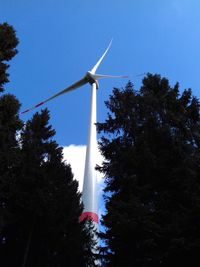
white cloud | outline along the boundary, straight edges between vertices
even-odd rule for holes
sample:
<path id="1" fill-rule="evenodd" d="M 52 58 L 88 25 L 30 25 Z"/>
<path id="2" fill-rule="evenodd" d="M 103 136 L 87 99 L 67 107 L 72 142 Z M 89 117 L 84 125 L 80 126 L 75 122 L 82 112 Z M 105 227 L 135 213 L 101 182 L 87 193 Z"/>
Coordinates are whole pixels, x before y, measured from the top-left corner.
<path id="1" fill-rule="evenodd" d="M 69 163 L 70 163 L 74 177 L 79 183 L 79 188 L 80 192 L 82 192 L 83 182 L 84 173 L 85 161 L 86 149 L 86 145 L 76 145 L 72 144 L 68 146 L 65 146 L 63 150 L 64 156 L 64 160 L 66 160 L 68 164 Z M 103 176 L 101 173 L 97 172 L 97 180 L 99 187 L 98 185 L 99 190 L 102 191 L 102 180 Z M 102 155 L 98 152 L 96 164 L 101 165 L 103 160 L 103 159 Z M 100 194 L 102 192 L 97 192 Z"/>

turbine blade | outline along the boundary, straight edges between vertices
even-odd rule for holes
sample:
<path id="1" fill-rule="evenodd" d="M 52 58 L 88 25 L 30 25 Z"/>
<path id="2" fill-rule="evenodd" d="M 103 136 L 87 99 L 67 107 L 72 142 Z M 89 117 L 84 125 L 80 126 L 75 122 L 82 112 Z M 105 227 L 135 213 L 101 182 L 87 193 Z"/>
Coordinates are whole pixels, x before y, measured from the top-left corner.
<path id="1" fill-rule="evenodd" d="M 32 107 L 20 113 L 22 114 L 26 113 L 40 106 L 57 97 L 63 94 L 67 93 L 80 87 L 87 83 L 89 81 L 85 78 L 87 77 L 85 77 L 80 80 L 76 82 L 70 86 L 59 92 L 43 101 Z"/>
<path id="2" fill-rule="evenodd" d="M 109 49 L 112 43 L 112 40 L 111 40 L 107 48 L 101 57 L 95 65 L 91 70 L 90 72 L 93 74 L 95 74 L 96 71 L 102 61 Z"/>
<path id="3" fill-rule="evenodd" d="M 134 77 L 138 77 L 146 75 L 146 73 L 141 73 L 141 74 L 126 76 L 117 76 L 109 75 L 95 74 L 92 76 L 96 79 L 107 78 L 127 78 Z"/>
<path id="4" fill-rule="evenodd" d="M 96 79 L 105 78 L 127 78 L 130 76 L 120 76 L 106 75 L 98 74 L 94 74 L 94 78 Z"/>

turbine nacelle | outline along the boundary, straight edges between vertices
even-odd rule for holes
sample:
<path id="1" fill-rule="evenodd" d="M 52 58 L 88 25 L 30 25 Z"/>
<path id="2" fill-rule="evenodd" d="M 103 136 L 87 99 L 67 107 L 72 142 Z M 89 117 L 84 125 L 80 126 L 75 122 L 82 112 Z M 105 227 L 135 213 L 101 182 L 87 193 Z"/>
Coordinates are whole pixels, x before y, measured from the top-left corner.
<path id="1" fill-rule="evenodd" d="M 89 82 L 92 86 L 93 83 L 96 83 L 97 87 L 97 89 L 99 88 L 98 79 L 105 78 L 128 78 L 128 76 L 119 76 L 107 75 L 99 74 L 95 74 L 90 71 L 88 71 L 85 76 L 86 80 L 87 78 L 88 84 Z"/>
<path id="2" fill-rule="evenodd" d="M 94 74 L 90 71 L 88 71 L 85 76 L 88 81 L 89 84 L 90 82 L 91 86 L 94 82 L 96 85 L 98 90 L 99 86 L 99 85 L 96 75 Z"/>

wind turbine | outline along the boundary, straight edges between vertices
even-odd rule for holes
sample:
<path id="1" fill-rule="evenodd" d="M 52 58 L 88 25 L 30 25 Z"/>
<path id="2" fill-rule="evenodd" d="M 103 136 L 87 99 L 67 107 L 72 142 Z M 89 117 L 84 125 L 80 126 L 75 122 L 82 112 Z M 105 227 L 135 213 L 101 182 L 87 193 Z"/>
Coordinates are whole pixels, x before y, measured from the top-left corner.
<path id="1" fill-rule="evenodd" d="M 107 48 L 103 54 L 91 70 L 87 71 L 84 77 L 73 84 L 61 91 L 43 101 L 32 107 L 26 110 L 21 113 L 22 114 L 26 113 L 38 107 L 59 96 L 74 90 L 88 83 L 91 85 L 91 92 L 90 113 L 89 126 L 87 146 L 85 164 L 84 178 L 82 195 L 82 199 L 84 207 L 83 213 L 81 215 L 79 219 L 80 221 L 87 220 L 92 220 L 94 224 L 96 229 L 98 229 L 98 221 L 99 223 L 98 214 L 97 195 L 96 184 L 97 186 L 96 177 L 96 172 L 95 168 L 97 155 L 97 144 L 96 121 L 96 92 L 99 87 L 98 79 L 105 78 L 127 78 L 127 76 L 115 76 L 96 74 L 96 71 L 103 59 L 107 53 L 112 43 L 112 39 Z"/>

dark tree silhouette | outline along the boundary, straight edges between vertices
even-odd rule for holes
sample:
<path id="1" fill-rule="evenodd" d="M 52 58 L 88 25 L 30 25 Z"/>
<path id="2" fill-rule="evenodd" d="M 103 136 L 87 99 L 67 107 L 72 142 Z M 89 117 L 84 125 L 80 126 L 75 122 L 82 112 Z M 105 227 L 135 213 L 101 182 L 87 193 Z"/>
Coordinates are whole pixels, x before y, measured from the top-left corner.
<path id="1" fill-rule="evenodd" d="M 5 94 L 0 97 L 0 266 L 5 267 L 35 267 L 90 266 L 95 266 L 95 256 L 93 252 L 92 226 L 83 222 L 79 224 L 79 217 L 82 211 L 82 206 L 78 189 L 78 184 L 73 178 L 70 165 L 63 161 L 62 149 L 53 139 L 55 132 L 49 124 L 49 113 L 46 109 L 40 113 L 36 113 L 32 118 L 23 125 L 22 121 L 19 118 L 19 113 L 20 103 L 13 95 Z M 0 24 L 0 92 L 4 92 L 4 86 L 8 81 L 8 75 L 7 70 L 9 66 L 7 63 L 17 52 L 16 48 L 18 41 L 14 29 L 8 23 Z"/>
<path id="2" fill-rule="evenodd" d="M 106 122 L 98 124 L 99 132 L 104 134 L 99 144 L 102 153 L 106 160 L 100 169 L 106 176 L 106 205 L 107 213 L 103 218 L 103 223 L 107 231 L 102 235 L 107 245 L 106 261 L 108 266 L 133 266 L 137 267 L 152 266 L 199 266 L 200 232 L 199 226 L 200 222 L 200 131 L 199 102 L 197 98 L 193 96 L 190 88 L 180 93 L 178 84 L 172 87 L 169 84 L 168 80 L 157 75 L 148 74 L 144 79 L 139 91 L 135 91 L 130 81 L 124 90 L 115 89 L 106 104 L 109 112 Z"/>

